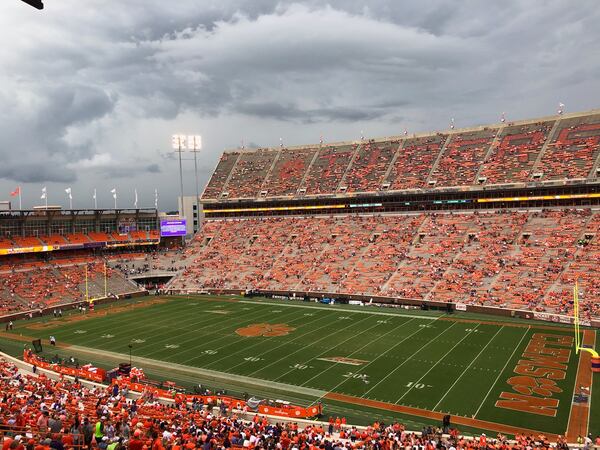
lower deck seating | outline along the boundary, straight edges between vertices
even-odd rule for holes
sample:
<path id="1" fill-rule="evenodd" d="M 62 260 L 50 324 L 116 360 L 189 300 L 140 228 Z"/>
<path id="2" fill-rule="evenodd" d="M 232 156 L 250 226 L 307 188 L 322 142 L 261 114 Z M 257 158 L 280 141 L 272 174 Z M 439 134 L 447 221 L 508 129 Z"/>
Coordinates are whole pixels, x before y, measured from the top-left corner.
<path id="1" fill-rule="evenodd" d="M 573 308 L 566 293 L 578 277 L 582 292 L 583 311 L 590 316 L 598 316 L 600 309 L 593 300 L 600 291 L 600 276 L 596 268 L 600 250 L 600 212 L 589 208 L 536 211 L 500 211 L 457 213 L 439 213 L 374 216 L 321 216 L 302 218 L 269 218 L 207 222 L 188 250 L 193 253 L 192 261 L 171 285 L 173 289 L 201 289 L 205 288 L 295 290 L 301 291 L 395 296 L 407 298 L 456 302 L 568 314 Z"/>

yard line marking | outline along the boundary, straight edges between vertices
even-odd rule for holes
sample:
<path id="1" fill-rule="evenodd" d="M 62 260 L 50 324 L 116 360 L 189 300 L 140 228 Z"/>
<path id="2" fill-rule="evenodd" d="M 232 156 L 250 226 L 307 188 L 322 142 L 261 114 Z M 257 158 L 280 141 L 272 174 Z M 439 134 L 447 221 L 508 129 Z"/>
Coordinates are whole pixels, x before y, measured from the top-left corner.
<path id="1" fill-rule="evenodd" d="M 343 312 L 375 315 L 404 317 L 428 320 L 436 321 L 442 316 L 433 317 L 431 316 L 424 316 L 411 314 L 393 313 L 389 313 L 374 311 L 365 311 L 341 308 L 333 307 L 311 306 L 280 303 L 240 300 L 239 303 L 259 305 L 279 306 L 283 306 L 291 308 L 317 309 L 330 311 L 333 310 Z"/>
<path id="2" fill-rule="evenodd" d="M 181 344 L 201 338 L 205 336 L 209 336 L 214 335 L 214 331 L 206 333 L 197 333 L 200 326 L 202 331 L 224 326 L 224 324 L 228 324 L 227 327 L 232 326 L 238 326 L 237 322 L 241 318 L 233 316 L 226 318 L 220 319 L 216 321 L 212 317 L 202 321 L 194 323 L 194 328 L 179 335 L 179 337 L 183 337 L 192 334 L 192 337 L 179 342 Z M 154 348 L 155 345 L 159 345 L 168 340 L 172 340 L 173 336 L 172 335 L 178 325 L 175 327 L 169 327 L 169 331 L 153 335 L 152 341 L 141 347 L 149 347 Z M 250 320 L 246 316 L 246 319 L 239 323 L 245 323 L 256 319 L 262 316 L 261 312 L 259 311 L 252 315 Z M 194 316 L 181 322 L 180 323 L 192 322 L 199 319 L 198 317 Z M 189 348 L 177 352 L 171 353 L 171 357 L 182 352 L 189 350 Z M 149 356 L 158 352 L 157 350 L 146 354 L 145 356 Z M 157 337 L 161 337 L 166 335 L 166 338 L 156 340 Z M 205 326 L 204 324 L 209 324 Z"/>
<path id="3" fill-rule="evenodd" d="M 444 359 L 461 343 L 468 337 L 470 337 L 475 331 L 479 325 L 478 323 L 474 328 L 467 332 L 467 334 L 457 342 L 454 345 L 446 354 L 443 358 L 441 358 L 434 364 L 430 367 L 428 371 L 419 378 L 395 403 L 397 404 L 410 392 L 411 392 L 416 384 L 421 382 L 440 362 Z"/>
<path id="4" fill-rule="evenodd" d="M 364 348 L 368 346 L 394 331 L 415 320 L 414 318 L 413 318 L 398 325 L 392 329 L 382 335 L 371 341 L 366 344 L 345 357 L 350 357 Z M 320 376 L 332 368 L 337 366 L 341 363 L 335 363 L 329 366 L 328 368 L 307 380 L 300 385 L 303 386 L 310 381 L 319 376 Z M 377 325 L 381 325 L 378 321 Z"/>
<path id="5" fill-rule="evenodd" d="M 148 327 L 148 323 L 155 318 L 160 318 L 176 316 L 175 312 L 179 314 L 189 308 L 185 305 L 179 305 L 167 311 L 162 309 L 146 315 L 142 317 L 142 325 L 128 328 L 126 338 L 119 338 L 111 342 L 112 347 L 119 346 L 121 342 L 127 342 L 127 335 L 131 335 L 131 332 L 135 330 L 143 330 Z M 95 342 L 96 334 L 92 333 L 92 330 L 98 330 L 97 333 L 105 333 L 114 329 L 117 324 L 124 319 L 108 320 L 108 322 L 101 320 L 98 327 L 88 328 L 88 338 L 76 341 L 78 345 L 88 345 Z M 134 317 L 128 317 L 123 325 L 127 325 L 131 321 L 137 319 Z M 154 334 L 153 338 L 167 334 L 170 331 Z M 189 322 L 197 318 L 195 317 L 179 323 L 179 325 Z M 137 349 L 151 345 L 149 342 L 147 345 L 137 346 Z M 166 305 L 173 306 L 172 302 L 167 302 L 161 305 Z M 210 319 L 199 323 L 200 324 L 210 322 Z M 172 331 L 173 327 L 165 327 Z M 140 308 L 139 312 L 146 308 Z"/>
<path id="6" fill-rule="evenodd" d="M 324 325 L 315 329 L 311 329 L 306 332 L 299 335 L 288 341 L 286 341 L 281 344 L 274 347 L 269 347 L 269 349 L 254 356 L 260 356 L 269 351 L 274 350 L 295 341 L 300 338 L 310 334 L 318 331 L 326 327 L 330 326 L 330 321 Z M 272 336 L 264 340 L 260 340 L 254 344 L 247 347 L 244 347 L 237 351 L 228 354 L 217 360 L 213 361 L 206 365 L 206 368 L 223 359 L 231 357 L 231 356 L 241 352 L 245 352 L 249 349 L 261 344 L 262 344 L 266 341 L 270 341 L 281 336 Z M 324 315 L 320 317 L 315 319 L 314 319 L 309 322 L 302 323 L 299 327 L 303 327 L 314 323 L 326 318 L 328 319 L 331 317 L 328 315 Z M 243 361 L 223 371 L 227 372 L 234 368 L 246 363 L 246 361 Z M 252 337 L 247 337 L 244 339 L 252 339 Z M 298 318 L 298 320 L 305 320 L 302 318 Z"/>
<path id="7" fill-rule="evenodd" d="M 494 335 L 471 362 L 454 382 L 446 391 L 446 392 L 438 402 L 433 408 L 434 411 L 440 405 L 444 399 L 454 387 L 458 382 L 466 373 L 469 369 L 487 348 L 504 327 L 502 325 Z"/>
<path id="8" fill-rule="evenodd" d="M 282 358 L 272 362 L 271 363 L 260 368 L 250 373 L 248 376 L 252 376 L 253 374 L 273 365 L 276 364 L 294 354 L 306 349 L 306 346 L 288 354 Z M 346 327 L 334 332 L 333 335 L 334 335 L 343 331 L 364 321 L 368 319 L 368 317 L 351 324 Z M 331 337 L 332 335 L 327 335 L 312 343 L 315 344 L 323 340 Z M 286 372 L 285 375 L 290 372 Z"/>
<path id="9" fill-rule="evenodd" d="M 476 418 L 476 417 L 493 389 L 506 368 L 524 339 L 531 327 L 527 327 L 523 335 L 518 343 L 515 347 L 509 358 L 507 360 L 504 366 L 500 371 L 497 377 L 479 406 L 472 418 Z"/>
<path id="10" fill-rule="evenodd" d="M 367 367 L 372 364 L 387 353 L 395 348 L 402 343 L 416 334 L 424 330 L 426 328 L 418 328 L 417 330 L 404 338 L 400 341 L 386 350 L 385 352 L 381 353 L 374 359 L 367 364 L 361 367 L 357 372 L 358 374 L 362 374 Z M 329 391 L 332 392 L 348 380 L 343 380 Z M 314 401 L 311 406 L 323 398 L 324 397 L 320 397 L 320 398 Z"/>
<path id="11" fill-rule="evenodd" d="M 329 347 L 324 351 L 317 355 L 310 358 L 302 363 L 300 364 L 308 364 L 312 360 L 324 355 L 324 354 L 329 352 L 333 349 L 340 346 L 350 340 L 376 327 L 380 326 L 380 324 L 376 323 L 370 327 L 365 329 L 359 333 L 351 336 L 333 347 Z M 277 380 L 291 372 L 296 369 L 292 369 L 276 378 L 275 380 Z M 357 324 L 361 322 L 360 320 Z M 328 335 L 324 337 L 329 337 Z M 367 319 L 362 319 L 365 320 Z"/>
<path id="12" fill-rule="evenodd" d="M 420 347 L 411 355 L 407 358 L 393 370 L 390 372 L 360 397 L 363 398 L 376 387 L 389 377 L 389 376 L 395 372 L 407 362 L 413 358 L 416 354 L 436 340 L 454 326 L 457 322 L 454 322 L 447 328 L 442 332 L 435 336 L 437 337 L 430 340 Z"/>
<path id="13" fill-rule="evenodd" d="M 299 336 L 297 336 L 293 339 L 289 341 L 284 342 L 274 347 L 269 347 L 267 350 L 255 356 L 261 356 L 272 351 L 289 344 L 296 340 L 308 335 L 316 332 L 323 329 L 323 328 L 330 327 L 332 323 L 328 322 L 321 327 L 320 327 L 315 330 L 309 330 L 305 333 L 303 333 Z M 228 372 L 233 369 L 246 363 L 246 361 L 242 361 L 234 366 L 228 368 L 223 371 Z M 242 349 L 234 353 L 229 353 L 228 357 L 236 353 L 243 352 L 254 346 L 250 346 Z M 322 319 L 330 319 L 330 314 L 329 316 L 325 315 L 318 319 L 313 320 L 311 323 L 317 322 Z M 262 344 L 265 341 L 261 341 L 254 345 Z M 211 362 L 207 367 L 211 365 Z"/>
<path id="14" fill-rule="evenodd" d="M 225 333 L 214 338 L 202 342 L 198 347 L 193 349 L 199 351 L 200 349 L 205 347 L 207 344 L 229 338 L 233 335 Z M 234 345 L 240 342 L 238 341 L 227 343 L 216 348 L 217 351 L 222 349 L 230 345 Z M 199 336 L 197 335 L 192 335 L 192 337 L 181 342 L 183 344 L 191 341 L 198 340 Z M 205 356 L 201 354 L 197 354 L 197 355 L 186 361 L 185 364 L 187 364 L 192 361 L 199 358 Z M 170 357 L 180 353 L 184 353 L 190 351 L 190 348 L 186 348 L 184 351 L 175 353 L 170 355 Z M 282 320 L 287 320 L 287 316 L 293 316 L 293 314 L 285 314 L 282 316 L 280 316 Z M 252 318 L 254 319 L 244 320 L 243 324 L 257 320 L 256 318 Z M 235 324 L 232 326 L 238 327 L 243 326 L 240 324 Z M 221 320 L 216 324 L 222 325 Z M 212 336 L 215 333 L 211 333 Z M 247 337 L 242 339 L 248 339 Z"/>

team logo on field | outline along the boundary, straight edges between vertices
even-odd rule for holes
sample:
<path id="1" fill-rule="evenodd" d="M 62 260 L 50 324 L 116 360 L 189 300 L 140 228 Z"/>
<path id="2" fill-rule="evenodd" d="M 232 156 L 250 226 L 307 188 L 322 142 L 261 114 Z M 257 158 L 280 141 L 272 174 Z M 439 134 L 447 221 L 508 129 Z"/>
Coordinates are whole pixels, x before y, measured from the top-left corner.
<path id="1" fill-rule="evenodd" d="M 336 363 L 351 365 L 358 366 L 367 363 L 368 361 L 363 360 L 344 357 L 324 357 L 320 358 L 316 358 L 319 360 Z"/>
<path id="2" fill-rule="evenodd" d="M 286 335 L 295 330 L 296 329 L 286 324 L 279 324 L 257 323 L 241 328 L 239 328 L 235 331 L 238 335 L 246 337 L 257 337 L 261 336 L 268 337 L 282 336 Z"/>

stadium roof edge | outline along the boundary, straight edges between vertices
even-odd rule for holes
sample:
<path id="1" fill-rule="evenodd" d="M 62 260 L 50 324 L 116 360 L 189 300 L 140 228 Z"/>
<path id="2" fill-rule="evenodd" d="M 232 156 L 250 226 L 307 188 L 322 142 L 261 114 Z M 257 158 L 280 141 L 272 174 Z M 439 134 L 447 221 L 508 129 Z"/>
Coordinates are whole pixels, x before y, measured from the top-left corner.
<path id="1" fill-rule="evenodd" d="M 439 135 L 452 135 L 480 131 L 487 129 L 498 129 L 508 126 L 514 126 L 534 124 L 540 122 L 569 119 L 596 114 L 600 114 L 600 109 L 592 109 L 592 110 L 546 116 L 522 120 L 502 122 L 462 128 L 414 133 L 406 135 L 398 135 L 376 138 L 369 138 L 368 141 L 379 142 L 385 142 L 395 140 L 404 140 Z M 309 144 L 283 147 L 284 150 L 300 150 L 316 148 L 323 146 L 330 146 L 334 147 L 359 144 L 363 141 L 360 140 L 346 141 L 330 142 L 322 144 Z M 222 153 L 253 153 L 259 151 L 277 151 L 281 149 L 280 147 L 261 147 L 249 149 L 225 149 Z"/>

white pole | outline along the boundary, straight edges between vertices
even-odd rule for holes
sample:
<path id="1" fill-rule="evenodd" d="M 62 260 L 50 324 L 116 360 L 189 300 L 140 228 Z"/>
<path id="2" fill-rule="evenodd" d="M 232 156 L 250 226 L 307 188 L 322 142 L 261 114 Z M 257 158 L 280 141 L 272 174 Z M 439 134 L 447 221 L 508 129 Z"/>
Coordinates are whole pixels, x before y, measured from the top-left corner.
<path id="1" fill-rule="evenodd" d="M 94 190 L 94 209 L 98 210 L 97 209 L 97 196 L 96 187 Z"/>
<path id="2" fill-rule="evenodd" d="M 19 185 L 18 189 L 19 195 L 19 210 L 22 210 L 22 199 L 21 192 L 21 188 Z"/>

